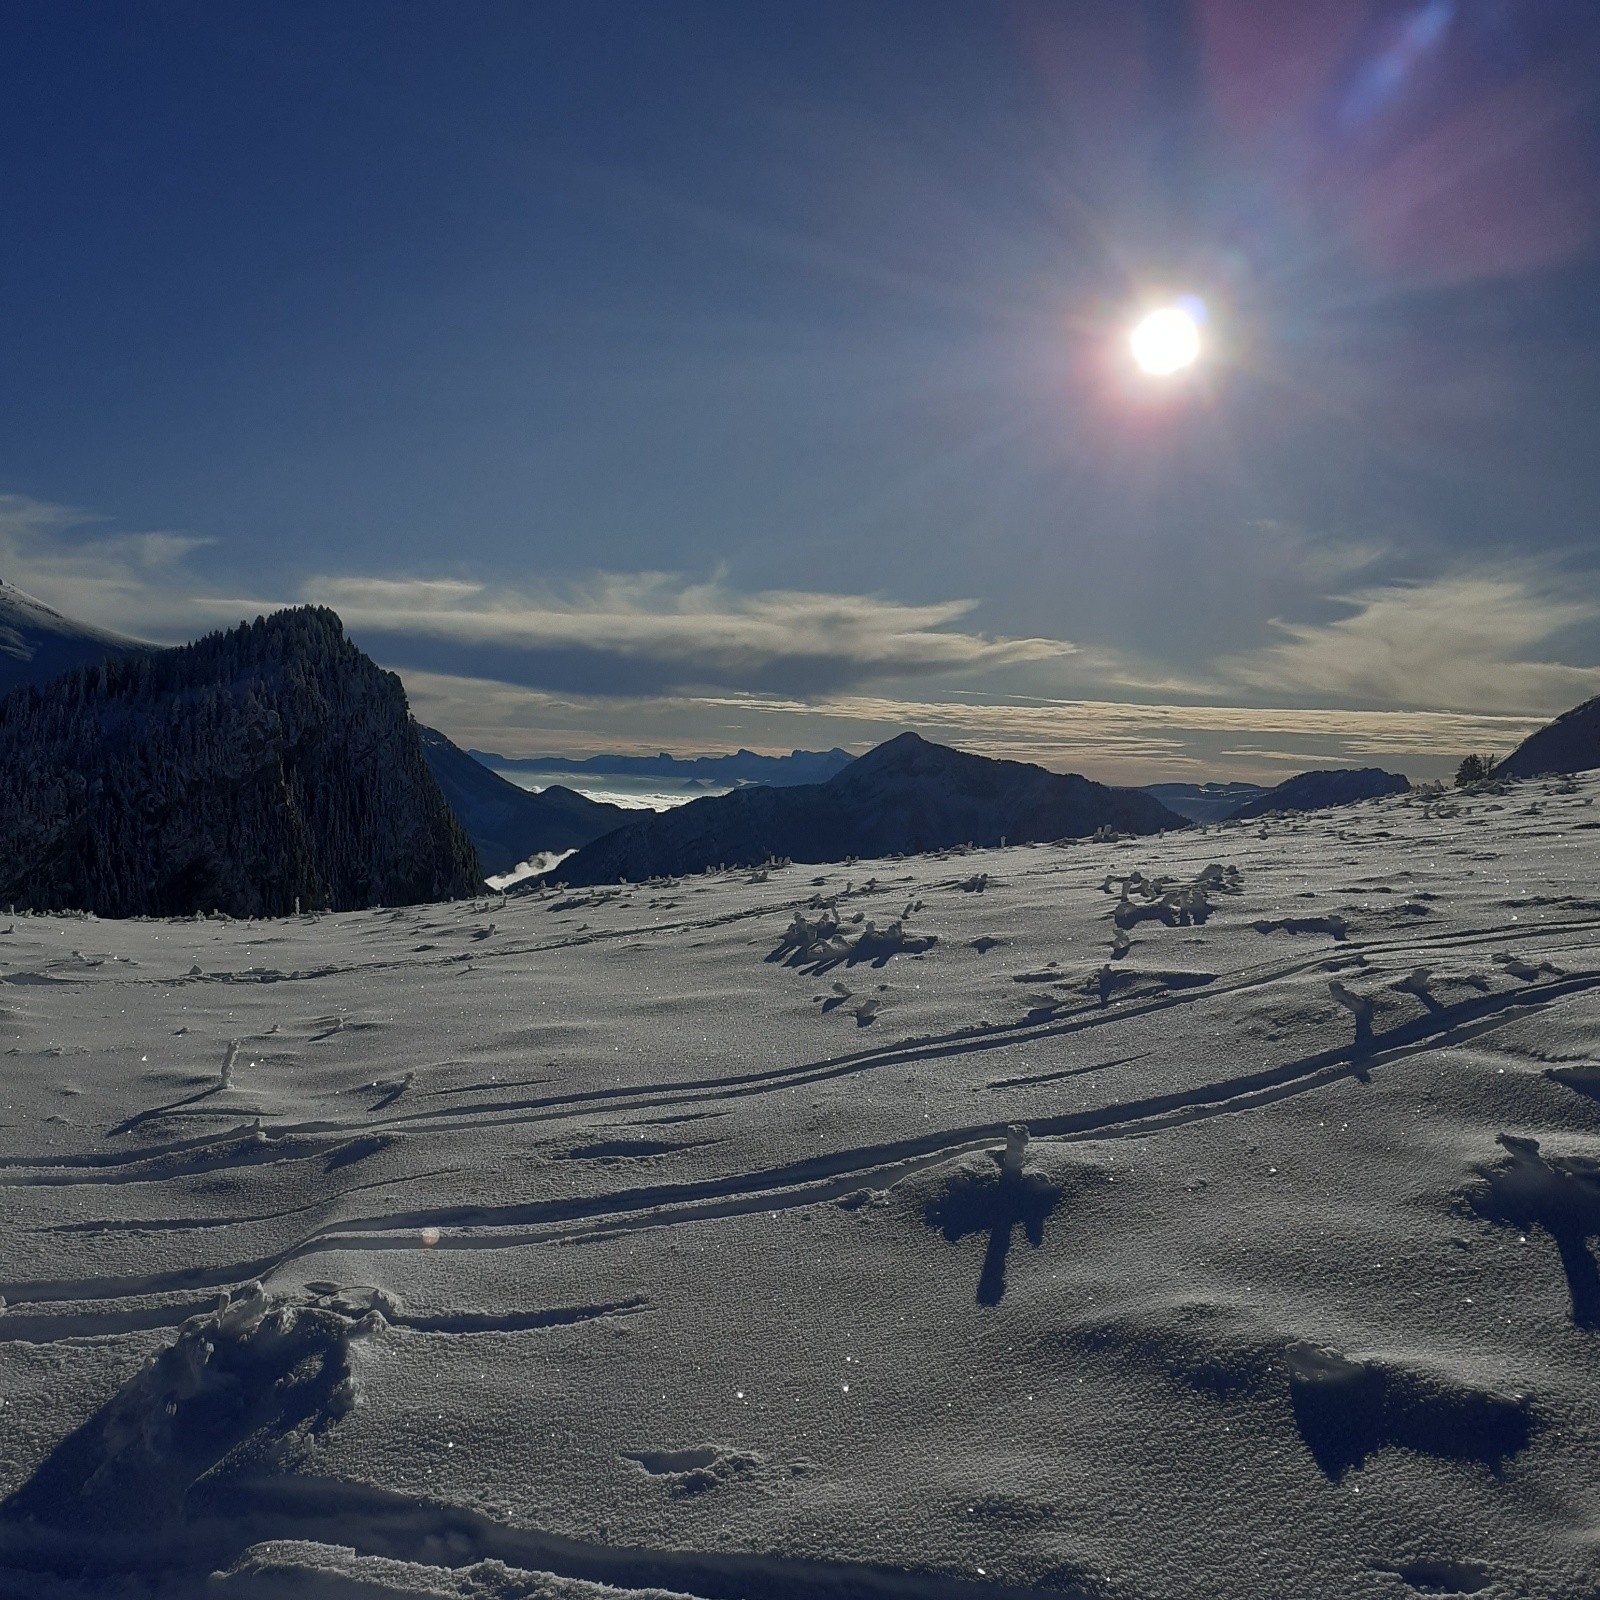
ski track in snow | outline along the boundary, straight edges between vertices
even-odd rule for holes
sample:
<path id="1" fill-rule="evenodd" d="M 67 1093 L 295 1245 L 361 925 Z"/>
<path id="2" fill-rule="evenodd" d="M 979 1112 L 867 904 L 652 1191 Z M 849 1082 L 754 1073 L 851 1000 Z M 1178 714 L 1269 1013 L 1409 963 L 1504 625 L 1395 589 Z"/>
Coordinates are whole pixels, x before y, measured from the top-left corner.
<path id="1" fill-rule="evenodd" d="M 1589 832 L 1600 774 L 1458 795 L 1450 816 L 1416 793 L 1313 816 L 1154 838 L 810 866 L 267 923 L 0 917 L 0 1019 L 6 1040 L 0 1169 L 9 1227 L 0 1276 L 0 1594 L 600 1595 L 601 1589 L 714 1596 L 1228 1596 L 1600 1596 L 1600 1268 L 1600 867 Z M 996 1164 L 1012 1124 L 1029 1129 L 1024 1168 Z"/>

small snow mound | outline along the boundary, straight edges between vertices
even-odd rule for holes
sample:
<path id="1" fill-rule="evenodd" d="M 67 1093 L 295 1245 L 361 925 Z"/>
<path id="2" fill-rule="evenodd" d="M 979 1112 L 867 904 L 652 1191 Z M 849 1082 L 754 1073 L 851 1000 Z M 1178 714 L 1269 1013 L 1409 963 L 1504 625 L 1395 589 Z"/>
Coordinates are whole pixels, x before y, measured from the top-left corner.
<path id="1" fill-rule="evenodd" d="M 237 1298 L 224 1297 L 216 1312 L 188 1321 L 174 1342 L 152 1358 L 105 1406 L 59 1445 L 28 1482 L 0 1507 L 0 1517 L 50 1526 L 92 1527 L 106 1533 L 148 1533 L 173 1529 L 198 1508 L 192 1502 L 224 1478 L 283 1470 L 305 1454 L 318 1436 L 349 1412 L 357 1399 L 350 1357 L 351 1340 L 371 1326 L 329 1307 L 290 1302 L 255 1285 Z"/>
<path id="2" fill-rule="evenodd" d="M 1034 1249 L 1042 1246 L 1045 1220 L 1063 1198 L 1063 1187 L 1038 1170 L 1026 1167 L 1027 1128 L 1015 1124 L 1008 1132 L 1004 1150 L 974 1155 L 905 1180 L 895 1188 L 920 1208 L 924 1222 L 954 1244 L 970 1234 L 988 1233 L 989 1240 L 975 1298 L 980 1305 L 994 1305 L 1006 1294 L 1006 1265 L 1014 1231 L 1019 1226 Z"/>
<path id="3" fill-rule="evenodd" d="M 1101 887 L 1104 893 L 1118 892 L 1119 899 L 1112 918 L 1119 929 L 1131 928 L 1146 920 L 1158 920 L 1168 926 L 1202 925 L 1214 909 L 1212 895 L 1235 895 L 1244 892 L 1239 868 L 1210 862 L 1192 881 L 1182 882 L 1166 878 L 1149 878 L 1139 872 L 1108 876 Z"/>

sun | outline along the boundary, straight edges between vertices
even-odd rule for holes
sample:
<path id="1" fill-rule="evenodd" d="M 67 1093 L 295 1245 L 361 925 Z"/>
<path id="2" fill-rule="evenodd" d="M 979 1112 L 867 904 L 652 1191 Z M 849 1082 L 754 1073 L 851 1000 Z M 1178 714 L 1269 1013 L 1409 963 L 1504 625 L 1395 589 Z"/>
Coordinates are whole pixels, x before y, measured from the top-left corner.
<path id="1" fill-rule="evenodd" d="M 1129 333 L 1129 345 L 1134 361 L 1143 372 L 1153 376 L 1170 376 L 1193 365 L 1201 352 L 1200 324 L 1193 312 L 1182 305 L 1172 305 L 1150 311 L 1139 320 Z"/>

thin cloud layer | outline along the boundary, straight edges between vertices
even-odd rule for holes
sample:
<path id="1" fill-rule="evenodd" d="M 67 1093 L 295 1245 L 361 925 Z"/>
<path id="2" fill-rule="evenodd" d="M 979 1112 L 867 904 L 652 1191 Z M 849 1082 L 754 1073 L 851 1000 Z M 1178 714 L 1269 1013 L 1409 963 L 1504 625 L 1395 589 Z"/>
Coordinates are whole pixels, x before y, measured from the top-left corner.
<path id="1" fill-rule="evenodd" d="M 1542 574 L 1468 573 L 1364 589 L 1340 598 L 1352 614 L 1325 624 L 1273 622 L 1282 640 L 1255 651 L 1222 658 L 1216 666 L 1227 681 L 1279 695 L 1296 694 L 1375 705 L 1420 706 L 1486 712 L 1556 712 L 1600 691 L 1600 669 L 1531 658 L 1562 631 L 1600 619 L 1600 603 L 1589 597 L 1558 593 Z"/>
<path id="2" fill-rule="evenodd" d="M 338 610 L 353 636 L 381 638 L 381 649 L 396 664 L 493 678 L 550 690 L 605 695 L 667 694 L 699 688 L 816 695 L 881 679 L 976 671 L 1067 656 L 1075 647 L 1063 640 L 995 638 L 956 627 L 976 603 L 963 600 L 916 606 L 872 596 L 801 591 L 742 594 L 719 582 L 689 584 L 668 574 L 603 575 L 563 590 L 512 591 L 466 581 L 320 577 L 305 584 L 303 596 Z"/>
<path id="3" fill-rule="evenodd" d="M 100 531 L 103 520 L 94 514 L 13 494 L 0 494 L 0 578 L 79 619 L 136 637 L 163 642 L 198 631 L 199 612 L 191 596 L 192 576 L 184 567 L 189 555 L 213 541 L 165 531 L 126 533 Z"/>
<path id="4" fill-rule="evenodd" d="M 833 745 L 860 751 L 906 728 L 987 755 L 1082 771 L 1114 783 L 1228 775 L 1270 779 L 1316 766 L 1386 765 L 1419 777 L 1447 774 L 1468 750 L 1510 751 L 1542 718 L 1417 711 L 1366 711 L 1068 700 L 1022 704 L 848 694 L 812 699 L 749 695 L 709 695 L 605 700 L 554 694 L 450 675 L 402 671 L 416 713 L 465 745 L 509 755 L 583 755 L 607 751 L 714 751 L 737 743 L 770 750 Z"/>

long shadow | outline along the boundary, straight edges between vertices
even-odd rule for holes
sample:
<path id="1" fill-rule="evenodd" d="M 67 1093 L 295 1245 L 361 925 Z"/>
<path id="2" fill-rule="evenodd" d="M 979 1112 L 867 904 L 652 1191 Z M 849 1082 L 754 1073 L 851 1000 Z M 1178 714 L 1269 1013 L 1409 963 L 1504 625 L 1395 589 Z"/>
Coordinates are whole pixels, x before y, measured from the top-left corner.
<path id="1" fill-rule="evenodd" d="M 1020 1171 L 1020 1149 L 1013 1164 L 1000 1157 L 994 1171 L 959 1169 L 942 1193 L 928 1203 L 924 1217 L 928 1225 L 939 1228 L 951 1244 L 972 1233 L 988 1231 L 989 1239 L 976 1291 L 976 1303 L 987 1306 L 997 1304 L 1006 1292 L 1006 1268 L 1015 1230 L 1020 1226 L 1034 1249 L 1042 1246 L 1044 1221 L 1060 1200 L 1062 1191 L 1039 1174 Z"/>
<path id="2" fill-rule="evenodd" d="M 413 1230 L 533 1227 L 566 1223 L 584 1224 L 584 1237 L 600 1236 L 590 1219 L 608 1219 L 612 1228 L 654 1226 L 687 1218 L 687 1213 L 665 1214 L 668 1208 L 694 1206 L 694 1218 L 802 1204 L 839 1196 L 872 1171 L 925 1155 L 950 1156 L 1001 1131 L 995 1123 L 932 1132 L 920 1138 L 828 1154 L 781 1167 L 706 1179 L 512 1205 L 439 1207 L 345 1219 L 336 1233 L 318 1232 L 271 1257 L 146 1275 L 0 1284 L 11 1301 L 104 1298 L 220 1287 L 249 1281 L 315 1251 L 345 1248 L 359 1235 L 362 1248 L 413 1248 Z M 1535 1007 L 1600 987 L 1600 973 L 1583 973 L 1544 985 L 1462 1003 L 1443 1018 L 1424 1016 L 1377 1037 L 1368 1052 L 1347 1044 L 1214 1083 L 1033 1120 L 1034 1134 L 1113 1137 L 1186 1123 L 1296 1095 L 1346 1074 L 1362 1076 L 1373 1063 L 1395 1061 L 1447 1039 L 1459 1042 L 1481 1036 Z M 440 1239 L 440 1248 L 498 1248 L 523 1239 L 465 1233 Z M 875 1061 L 923 1059 L 949 1052 L 897 1049 L 872 1056 Z M 277 1159 L 287 1140 L 261 1146 L 257 1159 Z M 1599 1286 L 1594 1301 L 1600 1316 Z"/>
<path id="3" fill-rule="evenodd" d="M 1580 1064 L 1568 1067 L 1557 1067 L 1546 1069 L 1545 1077 L 1591 1099 L 1600 1100 L 1600 1066 L 1588 1064 Z"/>
<path id="4" fill-rule="evenodd" d="M 586 1224 L 583 1237 L 599 1237 L 589 1219 L 610 1219 L 610 1227 L 652 1227 L 685 1218 L 682 1207 L 694 1205 L 693 1218 L 809 1204 L 842 1194 L 872 1171 L 927 1155 L 946 1158 L 1004 1131 L 1001 1124 L 983 1123 L 862 1149 L 844 1150 L 761 1171 L 510 1205 L 441 1206 L 343 1220 L 337 1232 L 320 1232 L 270 1257 L 161 1273 L 0 1284 L 10 1301 L 97 1299 L 213 1288 L 247 1282 L 315 1251 L 345 1248 L 358 1236 L 364 1250 L 413 1247 L 413 1230 L 537 1227 L 553 1224 Z M 1371 1055 L 1347 1044 L 1211 1084 L 1033 1120 L 1034 1134 L 1122 1136 L 1135 1128 L 1146 1131 L 1282 1099 L 1347 1074 L 1362 1075 L 1373 1064 L 1436 1048 L 1439 1038 L 1477 1038 L 1536 1006 L 1600 987 L 1600 973 L 1585 974 L 1465 1003 L 1443 1018 L 1421 1017 L 1379 1036 Z M 523 1238 L 462 1234 L 443 1237 L 439 1248 L 500 1248 Z M 269 1144 L 258 1158 L 274 1158 L 276 1146 Z"/>
<path id="5" fill-rule="evenodd" d="M 1526 1399 L 1482 1391 L 1435 1371 L 1388 1362 L 1355 1360 L 1312 1344 L 1296 1344 L 1288 1350 L 1290 1400 L 1298 1431 L 1325 1476 L 1336 1482 L 1383 1446 L 1394 1446 L 1445 1459 L 1477 1461 L 1498 1472 L 1504 1460 L 1527 1447 L 1534 1422 Z"/>
<path id="6" fill-rule="evenodd" d="M 1523 1230 L 1543 1229 L 1555 1242 L 1567 1281 L 1573 1320 L 1579 1327 L 1600 1328 L 1600 1273 L 1588 1241 L 1600 1234 L 1600 1162 L 1584 1156 L 1544 1156 L 1537 1141 L 1503 1134 L 1497 1140 L 1508 1153 L 1508 1161 L 1484 1172 L 1486 1190 L 1469 1196 L 1469 1205 L 1487 1220 Z"/>
<path id="7" fill-rule="evenodd" d="M 809 976 L 824 975 L 840 967 L 851 968 L 867 962 L 873 970 L 880 970 L 897 955 L 919 955 L 936 946 L 937 936 L 898 936 L 887 930 L 873 930 L 869 929 L 847 948 L 819 956 L 800 950 L 785 951 L 782 946 L 764 958 L 769 962 L 778 962 Z"/>
<path id="8" fill-rule="evenodd" d="M 158 1119 L 168 1114 L 194 1105 L 219 1093 L 226 1086 L 219 1080 L 210 1083 L 196 1093 L 178 1100 L 137 1113 L 108 1130 L 108 1136 L 116 1136 L 130 1132 L 147 1122 Z"/>

